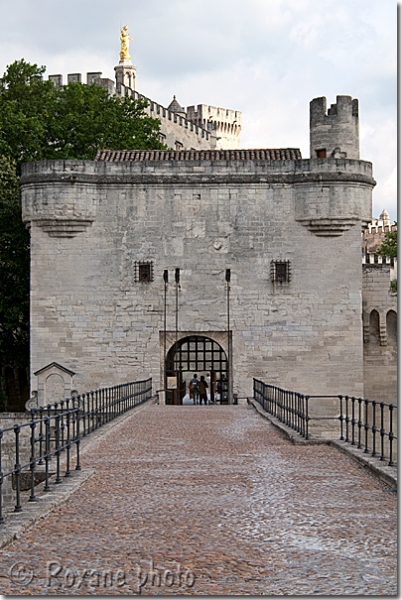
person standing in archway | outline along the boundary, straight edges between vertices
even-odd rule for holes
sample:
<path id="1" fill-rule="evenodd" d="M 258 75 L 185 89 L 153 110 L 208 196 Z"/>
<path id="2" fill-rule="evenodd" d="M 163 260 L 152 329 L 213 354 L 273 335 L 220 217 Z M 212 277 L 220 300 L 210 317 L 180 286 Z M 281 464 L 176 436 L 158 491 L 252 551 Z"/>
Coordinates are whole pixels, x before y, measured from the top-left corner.
<path id="1" fill-rule="evenodd" d="M 199 380 L 196 373 L 190 381 L 189 388 L 190 398 L 194 399 L 193 400 L 193 404 L 198 404 L 199 388 L 198 390 Z"/>
<path id="2" fill-rule="evenodd" d="M 200 400 L 200 401 L 201 406 L 204 399 L 205 405 L 207 405 L 207 391 L 208 385 L 203 375 L 202 375 L 200 380 L 198 384 L 198 388 Z"/>

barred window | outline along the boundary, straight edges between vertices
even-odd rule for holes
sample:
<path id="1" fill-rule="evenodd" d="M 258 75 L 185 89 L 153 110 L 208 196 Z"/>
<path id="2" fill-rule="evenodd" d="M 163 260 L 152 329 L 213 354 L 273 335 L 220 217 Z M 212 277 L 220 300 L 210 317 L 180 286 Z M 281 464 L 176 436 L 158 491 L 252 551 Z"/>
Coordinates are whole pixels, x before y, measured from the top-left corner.
<path id="1" fill-rule="evenodd" d="M 153 261 L 136 261 L 134 265 L 134 278 L 135 282 L 146 282 L 146 283 L 154 281 L 154 276 Z"/>
<path id="2" fill-rule="evenodd" d="M 277 261 L 271 260 L 271 281 L 274 283 L 289 283 L 291 280 L 291 272 L 290 261 Z"/>

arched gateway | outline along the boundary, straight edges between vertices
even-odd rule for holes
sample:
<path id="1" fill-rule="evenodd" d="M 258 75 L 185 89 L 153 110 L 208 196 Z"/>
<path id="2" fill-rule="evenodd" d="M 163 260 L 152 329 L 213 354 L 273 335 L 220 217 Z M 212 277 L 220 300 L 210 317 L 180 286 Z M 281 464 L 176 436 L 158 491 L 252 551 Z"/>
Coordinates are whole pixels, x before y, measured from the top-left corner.
<path id="1" fill-rule="evenodd" d="M 225 351 L 217 342 L 205 336 L 191 335 L 177 341 L 168 352 L 166 360 L 166 404 L 183 405 L 183 399 L 188 391 L 188 385 L 194 373 L 210 378 L 209 391 L 212 401 L 217 399 L 224 404 L 228 404 L 228 363 Z"/>

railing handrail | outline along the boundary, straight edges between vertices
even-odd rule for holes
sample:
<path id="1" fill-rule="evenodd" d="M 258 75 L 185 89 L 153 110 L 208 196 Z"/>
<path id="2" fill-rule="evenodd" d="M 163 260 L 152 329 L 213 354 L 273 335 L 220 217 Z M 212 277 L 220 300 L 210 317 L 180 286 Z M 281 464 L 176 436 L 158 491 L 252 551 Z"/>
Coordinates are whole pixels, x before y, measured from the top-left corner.
<path id="1" fill-rule="evenodd" d="M 35 501 L 35 477 L 37 465 L 44 465 L 44 491 L 50 491 L 49 480 L 49 463 L 54 457 L 56 461 L 56 484 L 62 482 L 60 460 L 61 454 L 66 451 L 66 464 L 65 477 L 70 476 L 71 451 L 75 446 L 76 462 L 75 470 L 81 470 L 80 459 L 80 445 L 81 439 L 99 427 L 134 407 L 152 398 L 152 378 L 103 388 L 67 398 L 55 403 L 30 409 L 31 420 L 21 423 L 15 423 L 11 426 L 0 429 L 0 524 L 5 522 L 2 514 L 3 486 L 5 479 L 11 476 L 15 485 L 15 512 L 21 512 L 21 474 L 24 469 L 30 468 L 30 502 Z M 14 432 L 13 446 L 15 462 L 13 467 L 3 471 L 2 464 L 2 449 L 4 442 L 4 434 Z M 30 456 L 21 462 L 20 458 L 22 449 L 20 441 L 20 432 L 30 426 L 29 446 Z"/>
<path id="2" fill-rule="evenodd" d="M 363 453 L 371 452 L 372 457 L 377 456 L 376 445 L 376 434 L 380 435 L 380 445 L 379 460 L 383 461 L 389 458 L 388 466 L 396 466 L 393 456 L 393 442 L 398 440 L 394 433 L 392 423 L 394 410 L 397 410 L 397 406 L 391 403 L 354 397 L 346 395 L 306 395 L 283 389 L 254 378 L 253 385 L 254 399 L 261 404 L 265 410 L 295 430 L 307 440 L 309 436 L 309 421 L 314 420 L 339 420 L 340 426 L 340 440 L 356 445 L 359 449 L 364 447 Z M 309 401 L 319 399 L 339 399 L 339 416 L 310 416 L 309 411 Z M 388 408 L 389 420 L 389 431 L 384 430 L 384 412 Z M 389 446 L 389 453 L 386 457 L 385 444 L 387 438 Z M 376 423 L 377 407 L 380 412 L 379 417 L 380 423 Z M 371 432 L 372 441 L 371 448 L 368 439 L 369 432 Z M 371 414 L 372 418 L 370 423 L 368 407 L 372 408 Z M 364 429 L 364 445 L 362 441 L 362 429 Z M 364 418 L 362 421 L 362 405 L 364 409 Z M 296 409 L 295 399 L 298 400 Z"/>

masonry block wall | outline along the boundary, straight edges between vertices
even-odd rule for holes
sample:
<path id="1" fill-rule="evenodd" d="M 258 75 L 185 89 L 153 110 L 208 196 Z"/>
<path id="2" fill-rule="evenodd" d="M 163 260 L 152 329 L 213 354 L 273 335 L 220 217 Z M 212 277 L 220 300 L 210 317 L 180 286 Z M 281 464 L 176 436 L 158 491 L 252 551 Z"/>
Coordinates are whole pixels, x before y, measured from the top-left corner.
<path id="1" fill-rule="evenodd" d="M 136 153 L 107 153 L 97 161 L 49 161 L 24 165 L 22 179 L 23 217 L 31 230 L 32 291 L 31 296 L 31 374 L 54 362 L 75 373 L 73 386 L 80 392 L 108 385 L 153 376 L 155 388 L 163 388 L 163 351 L 160 340 L 163 329 L 163 271 L 169 270 L 170 280 L 167 298 L 167 328 L 171 334 L 175 329 L 175 301 L 174 270 L 180 267 L 179 332 L 212 333 L 225 350 L 227 315 L 225 271 L 231 268 L 230 329 L 232 343 L 233 389 L 241 398 L 252 394 L 252 377 L 308 394 L 363 394 L 363 354 L 361 328 L 361 223 L 371 221 L 371 191 L 374 184 L 370 163 L 354 160 L 302 160 L 292 152 L 284 151 L 276 161 L 274 151 L 219 151 L 208 156 L 197 153 Z M 292 280 L 281 283 L 271 281 L 272 261 L 289 262 Z M 153 282 L 135 282 L 135 270 L 140 261 L 153 263 Z M 37 389 L 36 379 L 32 374 L 31 389 Z"/>
<path id="2" fill-rule="evenodd" d="M 359 127 L 358 100 L 351 97 L 342 95 L 337 97 L 336 101 L 327 111 L 327 102 L 325 97 L 316 98 L 310 102 L 310 155 L 312 158 L 316 157 L 327 157 L 355 159 L 359 159 Z"/>
<path id="3" fill-rule="evenodd" d="M 397 404 L 397 294 L 390 289 L 390 265 L 384 264 L 363 264 L 363 320 L 364 342 L 364 397 L 393 404 Z"/>

